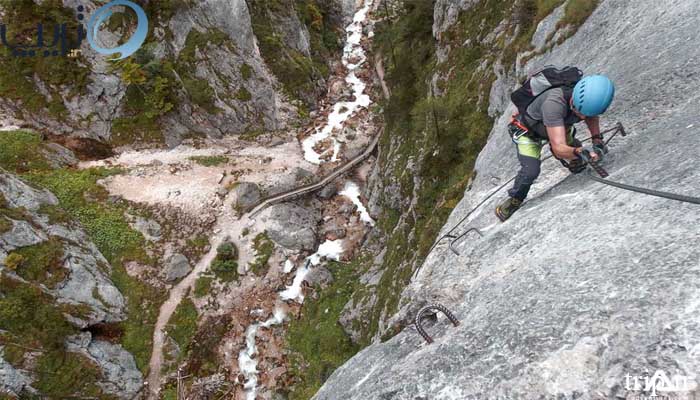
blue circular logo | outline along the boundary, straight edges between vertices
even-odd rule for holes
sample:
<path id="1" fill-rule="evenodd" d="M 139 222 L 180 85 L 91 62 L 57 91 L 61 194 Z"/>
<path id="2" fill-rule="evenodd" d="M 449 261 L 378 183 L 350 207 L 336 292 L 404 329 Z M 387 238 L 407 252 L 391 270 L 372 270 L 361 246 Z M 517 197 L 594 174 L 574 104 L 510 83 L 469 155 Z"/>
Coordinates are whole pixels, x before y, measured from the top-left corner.
<path id="1" fill-rule="evenodd" d="M 128 0 L 114 0 L 97 9 L 92 15 L 89 20 L 87 30 L 87 38 L 89 43 L 94 50 L 101 54 L 108 55 L 120 53 L 120 57 L 115 60 L 123 59 L 131 55 L 137 51 L 145 41 L 148 31 L 148 19 L 143 9 L 138 5 Z M 111 8 L 121 5 L 130 8 L 137 14 L 138 21 L 136 30 L 130 39 L 125 43 L 114 48 L 102 48 L 96 43 L 96 39 L 100 25 L 107 20 L 113 14 Z"/>

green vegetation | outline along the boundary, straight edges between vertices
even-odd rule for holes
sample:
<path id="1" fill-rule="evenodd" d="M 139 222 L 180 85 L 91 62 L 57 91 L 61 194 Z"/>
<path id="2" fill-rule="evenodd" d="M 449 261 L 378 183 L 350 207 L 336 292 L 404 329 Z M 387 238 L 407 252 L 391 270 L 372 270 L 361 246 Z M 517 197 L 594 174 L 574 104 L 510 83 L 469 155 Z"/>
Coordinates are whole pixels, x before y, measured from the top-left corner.
<path id="1" fill-rule="evenodd" d="M 241 86 L 235 95 L 235 98 L 240 101 L 247 102 L 251 100 L 252 100 L 252 95 L 245 87 Z"/>
<path id="2" fill-rule="evenodd" d="M 194 337 L 190 342 L 189 347 L 186 374 L 190 374 L 197 377 L 209 376 L 219 371 L 219 366 L 223 365 L 218 349 L 222 342 L 224 337 L 231 331 L 231 315 L 223 315 L 208 318 L 202 322 Z"/>
<path id="3" fill-rule="evenodd" d="M 565 7 L 565 11 L 564 16 L 560 22 L 561 26 L 571 25 L 577 27 L 583 24 L 598 6 L 600 0 L 569 0 Z"/>
<path id="4" fill-rule="evenodd" d="M 210 293 L 211 288 L 214 278 L 207 276 L 200 276 L 195 282 L 194 290 L 193 293 L 196 298 L 200 298 L 205 296 Z"/>
<path id="5" fill-rule="evenodd" d="M 242 79 L 247 81 L 248 80 L 253 76 L 253 70 L 251 66 L 246 63 L 243 63 L 240 68 L 240 71 Z"/>
<path id="6" fill-rule="evenodd" d="M 113 263 L 125 259 L 145 259 L 145 242 L 143 236 L 138 232 L 131 229 L 124 216 L 126 210 L 124 206 L 106 203 L 108 192 L 97 184 L 97 180 L 101 179 L 120 171 L 100 168 L 74 171 L 65 169 L 46 171 L 31 172 L 25 176 L 30 181 L 48 189 L 59 199 L 60 205 L 65 211 L 80 222 L 105 257 Z"/>
<path id="7" fill-rule="evenodd" d="M 74 58 L 59 55 L 46 57 L 42 54 L 32 57 L 23 57 L 13 56 L 11 51 L 6 45 L 0 49 L 0 97 L 22 103 L 21 112 L 34 113 L 45 112 L 59 120 L 64 120 L 66 111 L 61 95 L 61 86 L 68 89 L 67 97 L 70 98 L 78 94 L 83 93 L 88 83 L 88 70 L 82 56 Z M 37 23 L 42 22 L 45 28 L 65 23 L 68 34 L 68 52 L 78 44 L 76 35 L 78 23 L 73 9 L 64 7 L 60 0 L 48 0 L 40 3 L 3 0 L 1 4 L 5 13 L 3 17 L 5 21 L 10 21 L 7 25 L 7 40 L 13 45 L 28 45 L 36 42 Z M 35 75 L 44 83 L 49 95 L 44 97 L 34 82 Z"/>
<path id="8" fill-rule="evenodd" d="M 0 345 L 4 345 L 10 362 L 16 365 L 22 365 L 25 360 L 25 354 L 30 350 L 40 353 L 35 370 L 37 380 L 33 386 L 48 398 L 66 398 L 78 395 L 100 396 L 101 392 L 96 384 L 101 376 L 99 370 L 88 360 L 78 354 L 65 351 L 64 342 L 67 336 L 79 333 L 78 329 L 66 321 L 63 313 L 71 311 L 63 306 L 57 305 L 52 297 L 44 293 L 38 286 L 17 281 L 5 274 L 0 274 Z"/>
<path id="9" fill-rule="evenodd" d="M 0 216 L 0 235 L 11 230 L 13 226 L 13 223 L 8 219 L 1 215 Z"/>
<path id="10" fill-rule="evenodd" d="M 309 106 L 314 102 L 318 89 L 316 82 L 330 73 L 326 62 L 336 54 L 340 48 L 338 32 L 334 22 L 331 17 L 333 5 L 329 2 L 314 0 L 272 0 L 270 1 L 248 1 L 253 29 L 258 41 L 261 53 L 267 64 L 283 85 L 287 93 L 293 98 L 299 99 Z M 311 54 L 310 58 L 293 48 L 285 44 L 285 38 L 279 28 L 279 20 L 289 16 L 292 12 L 296 12 L 299 18 L 307 27 L 310 34 Z"/>
<path id="11" fill-rule="evenodd" d="M 31 170 L 42 169 L 48 169 L 49 165 L 41 151 L 44 149 L 41 136 L 37 133 L 21 130 L 14 131 L 0 132 L 0 167 L 12 172 L 23 173 Z"/>
<path id="12" fill-rule="evenodd" d="M 217 249 L 217 255 L 211 264 L 210 268 L 217 278 L 225 282 L 230 282 L 238 279 L 238 274 L 237 270 L 238 266 L 237 259 L 238 261 L 238 251 L 235 245 L 229 242 L 224 242 Z"/>
<path id="13" fill-rule="evenodd" d="M 342 310 L 355 289 L 361 262 L 356 261 L 351 264 L 346 264 L 331 262 L 328 266 L 334 277 L 333 283 L 325 289 L 317 288 L 319 295 L 317 300 L 308 299 L 304 302 L 300 318 L 291 322 L 286 336 L 289 349 L 293 352 L 290 356 L 291 365 L 290 373 L 295 383 L 290 387 L 289 400 L 305 400 L 311 398 L 335 369 L 346 361 L 358 351 L 359 347 L 354 345 L 339 324 L 338 320 Z"/>
<path id="14" fill-rule="evenodd" d="M 80 354 L 69 352 L 61 352 L 57 353 L 45 353 L 39 357 L 36 369 L 38 380 L 35 386 L 40 392 L 52 398 L 66 398 L 73 397 L 77 392 L 83 396 L 101 396 L 101 391 L 96 382 L 101 378 L 101 372 L 98 366 Z M 102 398 L 112 398 L 110 397 L 99 397 Z"/>
<path id="15" fill-rule="evenodd" d="M 176 342 L 180 349 L 181 353 L 181 357 L 184 357 L 187 348 L 195 334 L 197 329 L 198 312 L 194 304 L 189 298 L 185 298 L 177 307 L 169 322 L 166 330 L 168 335 Z"/>
<path id="16" fill-rule="evenodd" d="M 68 272 L 63 266 L 63 246 L 61 242 L 55 239 L 50 239 L 48 241 L 31 246 L 21 248 L 10 254 L 13 258 L 7 262 L 9 268 L 14 270 L 18 275 L 26 280 L 42 284 L 52 289 L 66 278 Z M 10 264 L 14 265 L 13 269 Z"/>
<path id="17" fill-rule="evenodd" d="M 121 342 L 124 347 L 133 354 L 141 371 L 146 372 L 152 346 L 152 327 L 156 320 L 159 305 L 163 300 L 163 293 L 156 289 L 128 275 L 123 266 L 124 261 L 134 260 L 145 263 L 151 262 L 145 254 L 145 241 L 142 235 L 130 227 L 124 216 L 127 210 L 125 206 L 107 202 L 107 191 L 97 184 L 98 180 L 119 172 L 115 170 L 101 169 L 72 170 L 60 169 L 49 171 L 34 171 L 25 175 L 26 179 L 53 192 L 57 197 L 63 211 L 81 223 L 91 239 L 112 266 L 112 280 L 116 286 L 127 299 L 127 320 L 120 325 L 123 331 Z"/>
<path id="18" fill-rule="evenodd" d="M 274 250 L 274 243 L 269 238 L 266 232 L 257 234 L 253 241 L 253 247 L 256 252 L 255 258 L 249 265 L 249 270 L 255 274 L 260 276 L 265 274 L 269 267 L 268 262 Z"/>
<path id="19" fill-rule="evenodd" d="M 203 166 L 209 167 L 213 167 L 228 163 L 229 162 L 229 158 L 225 156 L 190 156 L 189 160 L 193 161 Z"/>

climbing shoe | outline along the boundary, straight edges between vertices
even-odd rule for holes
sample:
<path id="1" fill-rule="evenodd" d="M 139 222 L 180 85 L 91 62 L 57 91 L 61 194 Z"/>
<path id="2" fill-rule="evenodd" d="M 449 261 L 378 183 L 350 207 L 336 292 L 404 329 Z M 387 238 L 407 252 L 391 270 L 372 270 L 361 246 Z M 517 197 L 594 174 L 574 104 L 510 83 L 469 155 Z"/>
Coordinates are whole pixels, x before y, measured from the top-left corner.
<path id="1" fill-rule="evenodd" d="M 505 221 L 511 217 L 513 213 L 519 209 L 522 204 L 522 200 L 514 198 L 509 198 L 497 206 L 495 211 L 496 215 L 501 221 Z"/>

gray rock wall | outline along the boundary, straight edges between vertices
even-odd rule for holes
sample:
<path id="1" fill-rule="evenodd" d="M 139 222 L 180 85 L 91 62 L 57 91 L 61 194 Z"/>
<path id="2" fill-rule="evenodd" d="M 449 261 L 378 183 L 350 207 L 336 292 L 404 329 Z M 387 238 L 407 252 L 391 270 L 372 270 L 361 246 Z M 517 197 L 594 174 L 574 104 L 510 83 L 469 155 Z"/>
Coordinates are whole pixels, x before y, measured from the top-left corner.
<path id="1" fill-rule="evenodd" d="M 159 122 L 167 145 L 173 146 L 179 143 L 183 137 L 195 134 L 217 137 L 255 131 L 274 131 L 284 129 L 300 117 L 297 108 L 283 92 L 281 84 L 262 58 L 252 26 L 250 13 L 245 0 L 208 0 L 192 2 L 155 3 L 147 9 L 173 8 L 172 16 L 163 11 L 150 16 L 149 23 L 153 28 L 146 44 L 150 46 L 156 59 L 176 62 L 185 45 L 188 34 L 194 30 L 205 33 L 217 30 L 224 33 L 230 39 L 232 46 L 208 45 L 204 51 L 197 52 L 191 72 L 194 78 L 204 80 L 213 92 L 214 111 L 197 106 L 182 82 L 170 82 L 177 87 L 175 110 L 164 115 Z M 25 106 L 8 98 L 0 99 L 0 113 L 13 121 L 16 116 L 25 124 L 57 134 L 67 134 L 107 141 L 112 137 L 112 126 L 115 119 L 126 115 L 125 108 L 127 86 L 103 55 L 97 54 L 84 39 L 80 50 L 83 62 L 89 71 L 86 90 L 76 94 L 71 81 L 54 90 L 61 95 L 66 110 L 59 117 L 43 111 L 28 113 Z M 281 39 L 286 46 L 296 49 L 306 56 L 310 55 L 309 31 L 293 11 L 280 19 L 280 26 L 286 34 Z M 63 0 L 63 5 L 69 10 L 75 11 L 78 4 L 84 6 L 88 15 L 103 4 L 95 1 Z M 115 47 L 121 36 L 102 31 L 100 39 L 105 47 Z M 31 78 L 38 91 L 50 96 L 45 83 L 36 75 Z M 335 0 L 338 8 L 346 13 L 350 8 L 348 1 Z M 251 95 L 238 95 L 243 90 Z"/>
<path id="2" fill-rule="evenodd" d="M 63 249 L 62 263 L 66 271 L 66 278 L 53 287 L 39 285 L 44 292 L 52 296 L 57 306 L 64 304 L 80 307 L 65 308 L 64 315 L 67 320 L 78 328 L 84 328 L 100 323 L 110 323 L 123 321 L 125 317 L 125 299 L 109 277 L 109 264 L 79 225 L 51 223 L 46 215 L 42 214 L 41 206 L 58 204 L 54 195 L 47 191 L 34 189 L 13 175 L 0 170 L 0 193 L 10 208 L 17 209 L 23 207 L 25 220 L 12 220 L 13 228 L 0 236 L 0 272 L 21 280 L 5 264 L 8 254 L 15 250 L 46 242 L 49 238 L 59 241 Z M 78 340 L 69 341 L 68 350 L 81 352 L 103 370 L 103 376 L 100 384 L 105 392 L 123 399 L 132 399 L 142 386 L 143 378 L 131 354 L 118 345 L 100 341 L 92 341 L 90 333 L 83 333 Z M 2 359 L 0 350 L 0 393 L 18 394 L 24 390 L 32 392 L 33 373 L 16 369 Z"/>
<path id="3" fill-rule="evenodd" d="M 632 398 L 643 392 L 626 389 L 626 378 L 662 371 L 669 376 L 687 376 L 690 390 L 698 390 L 700 327 L 697 316 L 700 297 L 699 207 L 637 194 L 602 185 L 569 173 L 552 159 L 544 164 L 542 174 L 527 203 L 509 222 L 498 223 L 492 209 L 505 193 L 497 195 L 460 228 L 478 227 L 485 236 L 471 235 L 456 245 L 461 255 L 451 254 L 444 242 L 434 250 L 402 296 L 402 308 L 394 319 L 407 321 L 422 304 L 436 300 L 448 306 L 462 322 L 457 328 L 440 316 L 436 325 L 425 323 L 436 342 L 428 346 L 411 325 L 387 342 L 369 346 L 336 371 L 317 394 L 316 399 L 420 399 L 559 398 L 567 399 Z M 700 51 L 696 45 L 699 4 L 691 0 L 669 2 L 606 0 L 575 35 L 550 53 L 530 61 L 524 71 L 549 63 L 578 65 L 588 73 L 607 73 L 617 84 L 616 102 L 602 119 L 604 128 L 621 120 L 631 136 L 614 140 L 605 167 L 611 171 L 611 180 L 696 196 L 700 195 L 700 173 L 695 166 L 700 138 L 695 131 L 700 124 L 697 113 Z M 501 114 L 476 165 L 477 177 L 443 228 L 444 234 L 489 193 L 516 172 L 515 151 L 504 131 L 511 109 L 495 108 Z M 491 99 L 505 105 L 513 76 L 504 76 L 496 86 Z"/>

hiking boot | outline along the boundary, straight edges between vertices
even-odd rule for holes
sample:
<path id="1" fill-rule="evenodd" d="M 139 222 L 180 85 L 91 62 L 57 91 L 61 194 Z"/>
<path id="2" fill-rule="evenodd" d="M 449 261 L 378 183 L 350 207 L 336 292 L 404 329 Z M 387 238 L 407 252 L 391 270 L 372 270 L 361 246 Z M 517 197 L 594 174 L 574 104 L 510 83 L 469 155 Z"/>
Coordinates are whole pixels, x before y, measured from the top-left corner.
<path id="1" fill-rule="evenodd" d="M 497 206 L 495 212 L 497 216 L 501 221 L 505 221 L 511 217 L 513 213 L 519 209 L 523 201 L 515 198 L 510 197 L 504 201 L 504 202 Z"/>

